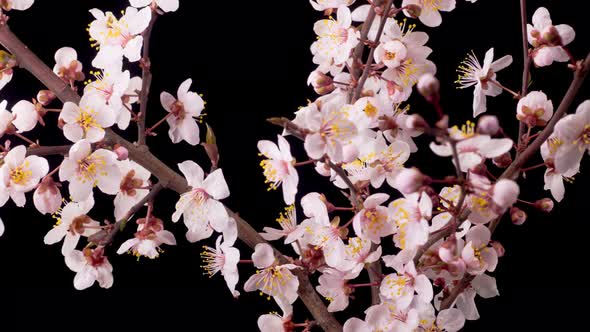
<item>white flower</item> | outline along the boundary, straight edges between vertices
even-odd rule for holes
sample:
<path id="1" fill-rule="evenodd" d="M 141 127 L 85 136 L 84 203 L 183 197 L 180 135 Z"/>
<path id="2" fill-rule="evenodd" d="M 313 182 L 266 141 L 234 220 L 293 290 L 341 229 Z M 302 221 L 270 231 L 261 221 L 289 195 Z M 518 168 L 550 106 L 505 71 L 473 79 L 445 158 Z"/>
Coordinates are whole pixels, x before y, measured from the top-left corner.
<path id="1" fill-rule="evenodd" d="M 553 133 L 541 146 L 540 150 L 544 161 L 547 166 L 547 169 L 544 175 L 544 190 L 550 190 L 553 197 L 558 203 L 564 198 L 565 192 L 564 179 L 568 179 L 574 177 L 579 171 L 579 164 L 575 167 L 573 167 L 562 174 L 557 171 L 555 167 L 555 157 L 558 150 L 564 146 L 562 141 Z"/>
<path id="2" fill-rule="evenodd" d="M 545 7 L 540 7 L 535 12 L 532 19 L 534 25 L 527 24 L 528 41 L 535 48 L 532 53 L 534 63 L 538 66 L 546 66 L 551 65 L 553 61 L 566 62 L 570 60 L 570 57 L 563 47 L 573 41 L 575 37 L 575 32 L 571 26 L 563 24 L 553 26 L 549 11 Z"/>
<path id="3" fill-rule="evenodd" d="M 142 256 L 152 259 L 158 258 L 161 244 L 176 245 L 176 241 L 174 236 L 171 232 L 164 230 L 163 221 L 152 216 L 149 220 L 142 218 L 137 220 L 138 227 L 134 237 L 124 242 L 117 251 L 118 254 L 129 252 L 138 258 Z"/>
<path id="4" fill-rule="evenodd" d="M 353 219 L 353 228 L 357 236 L 363 239 L 367 239 L 377 244 L 381 243 L 381 238 L 393 234 L 395 231 L 395 226 L 391 223 L 389 211 L 386 207 L 381 205 L 390 198 L 388 194 L 378 193 L 367 197 L 363 204 L 363 209 L 356 214 Z"/>
<path id="5" fill-rule="evenodd" d="M 404 309 L 408 307 L 414 298 L 414 293 L 417 293 L 420 300 L 427 303 L 431 301 L 433 297 L 433 291 L 431 281 L 423 274 L 418 274 L 412 260 L 405 267 L 396 273 L 393 273 L 386 276 L 381 283 L 380 288 L 380 294 L 386 298 L 394 301 L 398 309 Z"/>
<path id="6" fill-rule="evenodd" d="M 105 133 L 104 128 L 108 128 L 114 124 L 116 116 L 107 106 L 102 98 L 95 92 L 88 92 L 83 95 L 78 105 L 71 102 L 66 102 L 58 118 L 66 123 L 63 128 L 64 136 L 74 143 L 86 138 L 89 142 L 93 143 L 103 140 Z"/>
<path id="7" fill-rule="evenodd" d="M 49 166 L 46 159 L 34 155 L 26 157 L 26 147 L 22 144 L 11 149 L 6 155 L 3 160 L 3 164 L 0 168 L 0 206 L 3 206 L 10 197 L 18 207 L 23 207 L 26 202 L 25 193 L 35 189 L 39 182 L 49 171 Z"/>
<path id="8" fill-rule="evenodd" d="M 152 4 L 155 4 L 165 12 L 175 12 L 179 7 L 179 0 L 130 0 L 131 7 L 132 6 L 138 8 L 140 8 L 148 6 Z"/>
<path id="9" fill-rule="evenodd" d="M 119 186 L 119 190 L 114 200 L 114 207 L 115 205 L 114 215 L 116 220 L 121 220 L 129 210 L 149 193 L 148 187 L 151 174 L 150 172 L 140 165 L 130 160 L 122 160 L 118 164 L 122 178 Z"/>
<path id="10" fill-rule="evenodd" d="M 34 193 L 33 198 L 34 204 L 38 211 L 43 214 L 52 214 L 58 211 L 62 203 L 62 196 L 59 188 L 57 184 L 53 181 L 52 177 L 45 176 L 41 181 Z"/>
<path id="11" fill-rule="evenodd" d="M 123 55 L 131 62 L 138 61 L 141 57 L 141 50 L 143 43 L 143 38 L 141 34 L 147 27 L 151 19 L 152 12 L 150 8 L 144 8 L 138 11 L 136 8 L 128 7 L 122 17 L 118 19 L 110 12 L 104 13 L 97 9 L 89 10 L 95 19 L 90 25 L 89 29 L 89 33 L 91 37 L 100 47 L 96 58 L 92 61 L 92 65 L 97 68 L 105 68 L 111 65 L 120 65 Z"/>
<path id="12" fill-rule="evenodd" d="M 101 288 L 110 288 L 113 283 L 112 266 L 105 255 L 103 246 L 95 249 L 86 248 L 82 251 L 74 250 L 65 256 L 66 266 L 76 273 L 74 280 L 74 287 L 78 290 L 83 290 L 93 285 L 96 280 Z"/>
<path id="13" fill-rule="evenodd" d="M 409 5 L 418 5 L 421 9 L 419 19 L 423 24 L 429 27 L 435 27 L 439 26 L 442 22 L 442 18 L 439 11 L 446 11 L 448 12 L 454 10 L 456 5 L 456 0 L 404 0 L 401 6 L 403 8 Z M 410 13 L 406 10 L 403 11 L 405 15 L 411 17 Z"/>
<path id="14" fill-rule="evenodd" d="M 3 100 L 0 104 L 0 137 L 4 136 L 4 135 L 8 130 L 12 129 L 13 114 L 6 109 L 7 104 L 7 100 Z"/>
<path id="15" fill-rule="evenodd" d="M 553 115 L 553 104 L 542 91 L 532 91 L 519 100 L 517 107 L 517 118 L 530 126 L 544 126 L 550 120 Z"/>
<path id="16" fill-rule="evenodd" d="M 348 7 L 344 6 L 339 6 L 337 13 L 337 20 L 331 19 L 325 19 L 318 21 L 314 24 L 314 31 L 319 39 L 312 44 L 311 49 L 313 56 L 313 62 L 319 65 L 322 72 L 330 71 L 330 67 L 344 64 L 349 57 L 352 49 L 358 44 L 360 33 L 351 27 L 351 13 Z"/>
<path id="17" fill-rule="evenodd" d="M 502 92 L 502 88 L 497 85 L 496 80 L 496 72 L 509 66 L 512 62 L 512 57 L 507 55 L 493 62 L 494 53 L 494 49 L 487 50 L 482 67 L 474 53 L 469 54 L 458 68 L 459 78 L 456 82 L 461 89 L 468 88 L 475 85 L 473 108 L 475 117 L 486 111 L 486 96 L 497 96 Z"/>
<path id="18" fill-rule="evenodd" d="M 555 134 L 562 145 L 556 150 L 554 163 L 556 171 L 563 174 L 568 173 L 570 170 L 579 168 L 580 161 L 587 150 L 590 154 L 590 99 L 579 105 L 575 114 L 570 114 L 559 120 L 555 127 Z"/>
<path id="19" fill-rule="evenodd" d="M 42 118 L 37 110 L 37 106 L 30 102 L 25 100 L 21 100 L 14 105 L 12 109 L 12 113 L 15 119 L 12 122 L 17 129 L 19 133 L 26 132 L 32 130 L 36 126 L 38 122 L 43 122 Z"/>
<path id="20" fill-rule="evenodd" d="M 213 277 L 216 273 L 221 272 L 231 293 L 235 297 L 239 297 L 239 292 L 235 290 L 239 277 L 237 265 L 240 259 L 240 253 L 238 249 L 232 247 L 233 243 L 221 242 L 223 237 L 220 235 L 217 239 L 215 248 L 203 246 L 204 251 L 200 254 L 203 261 L 202 267 L 206 272 L 209 277 Z"/>
<path id="21" fill-rule="evenodd" d="M 318 11 L 324 11 L 330 9 L 338 8 L 341 6 L 349 6 L 355 2 L 355 0 L 310 0 L 310 2 L 313 8 Z"/>
<path id="22" fill-rule="evenodd" d="M 57 75 L 65 81 L 69 83 L 75 81 L 84 81 L 84 75 L 82 71 L 83 67 L 82 63 L 77 60 L 77 54 L 76 50 L 70 47 L 63 47 L 56 51 L 55 55 L 55 59 L 56 63 L 53 70 Z"/>
<path id="23" fill-rule="evenodd" d="M 394 241 L 396 246 L 401 249 L 406 249 L 410 250 L 426 243 L 428 239 L 429 231 L 428 221 L 431 217 L 432 213 L 432 202 L 429 196 L 422 192 L 422 194 L 415 193 L 409 195 L 405 198 L 401 198 L 391 202 L 389 206 L 391 218 L 397 227 L 397 230 L 394 236 Z"/>
<path id="24" fill-rule="evenodd" d="M 79 202 L 71 202 L 65 205 L 57 217 L 57 224 L 48 232 L 44 238 L 44 243 L 50 245 L 58 242 L 64 239 L 61 253 L 65 256 L 75 249 L 81 236 L 87 237 L 96 233 L 99 231 L 100 223 L 87 216 L 87 213 L 91 210 L 95 202 L 91 195 L 87 200 Z"/>
<path id="25" fill-rule="evenodd" d="M 297 240 L 303 236 L 305 231 L 305 224 L 298 225 L 296 218 L 296 213 L 294 205 L 290 205 L 285 208 L 285 212 L 280 214 L 280 215 L 276 220 L 282 228 L 281 230 L 269 227 L 264 227 L 263 229 L 264 233 L 259 233 L 265 240 L 270 241 L 277 240 L 283 237 L 285 237 L 284 243 L 287 244 L 291 243 Z"/>
<path id="26" fill-rule="evenodd" d="M 110 195 L 114 195 L 118 192 L 121 178 L 121 173 L 118 166 L 117 156 L 114 152 L 103 149 L 99 149 L 92 152 L 90 143 L 86 140 L 80 140 L 70 148 L 68 156 L 64 158 L 59 171 L 59 175 L 60 181 L 69 181 L 69 191 L 70 195 L 74 201 L 81 201 L 85 200 L 92 195 L 92 190 L 94 186 L 98 186 L 101 191 Z"/>
<path id="27" fill-rule="evenodd" d="M 1 9 L 6 11 L 13 10 L 25 10 L 29 8 L 33 5 L 34 1 L 35 0 L 6 0 L 1 2 L 0 1 L 0 5 Z"/>
<path id="28" fill-rule="evenodd" d="M 182 214 L 184 222 L 188 229 L 186 236 L 190 242 L 195 242 L 211 236 L 213 230 L 218 232 L 222 232 L 227 228 L 229 216 L 224 206 L 219 200 L 226 198 L 230 193 L 225 180 L 221 169 L 217 169 L 205 178 L 202 168 L 193 161 L 188 160 L 178 164 L 181 171 L 187 180 L 188 184 L 192 189 L 188 192 L 182 194 L 176 205 L 176 210 L 172 216 L 172 221 L 177 222 Z"/>
<path id="29" fill-rule="evenodd" d="M 329 304 L 327 310 L 330 312 L 335 312 L 345 310 L 349 303 L 349 296 L 352 290 L 347 284 L 347 280 L 356 279 L 362 270 L 356 270 L 349 272 L 343 272 L 336 269 L 328 268 L 322 271 L 322 275 L 318 279 L 319 284 L 316 288 L 317 292 L 322 296 L 329 300 Z"/>
<path id="30" fill-rule="evenodd" d="M 173 143 L 177 143 L 184 140 L 191 145 L 195 145 L 199 143 L 200 139 L 198 126 L 195 118 L 200 119 L 201 113 L 205 107 L 205 103 L 197 93 L 189 91 L 190 86 L 192 83 L 192 79 L 186 79 L 179 87 L 177 92 L 178 100 L 169 93 L 165 91 L 161 93 L 160 98 L 161 103 L 164 109 L 170 113 L 166 120 L 170 127 L 168 134 Z"/>
<path id="31" fill-rule="evenodd" d="M 270 188 L 275 189 L 282 184 L 283 196 L 285 203 L 289 205 L 293 204 L 295 200 L 295 195 L 297 191 L 297 186 L 299 178 L 296 170 L 293 165 L 294 159 L 291 154 L 289 143 L 284 137 L 278 135 L 278 146 L 273 142 L 266 140 L 262 140 L 258 142 L 258 148 L 261 154 L 267 158 L 260 163 L 264 170 L 264 174 L 266 178 L 265 182 L 270 183 Z"/>
<path id="32" fill-rule="evenodd" d="M 88 81 L 84 91 L 87 93 L 93 93 L 102 99 L 103 103 L 109 106 L 110 112 L 114 113 L 116 121 L 120 129 L 126 129 L 129 123 L 131 116 L 130 105 L 127 104 L 132 100 L 135 101 L 137 97 L 130 98 L 126 96 L 128 92 L 131 81 L 129 71 L 122 71 L 120 67 L 110 66 L 101 71 L 92 71 L 89 73 L 95 77 L 94 81 Z M 134 90 L 129 94 L 136 95 Z"/>

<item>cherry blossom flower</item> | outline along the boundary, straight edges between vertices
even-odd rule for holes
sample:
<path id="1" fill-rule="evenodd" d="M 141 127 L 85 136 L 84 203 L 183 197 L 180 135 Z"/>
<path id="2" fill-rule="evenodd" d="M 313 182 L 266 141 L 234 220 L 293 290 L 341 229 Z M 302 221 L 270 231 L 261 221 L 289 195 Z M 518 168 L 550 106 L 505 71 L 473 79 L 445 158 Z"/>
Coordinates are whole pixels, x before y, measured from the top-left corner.
<path id="1" fill-rule="evenodd" d="M 418 274 L 412 261 L 397 273 L 393 273 L 386 276 L 381 283 L 380 290 L 381 295 L 389 299 L 393 300 L 397 307 L 401 309 L 408 308 L 414 297 L 414 293 L 417 293 L 421 301 L 430 302 L 433 297 L 433 291 L 431 281 L 423 274 Z"/>
<path id="2" fill-rule="evenodd" d="M 385 180 L 392 188 L 397 188 L 396 179 L 399 173 L 403 170 L 404 163 L 409 159 L 410 153 L 410 147 L 406 142 L 397 140 L 388 145 L 384 140 L 382 135 L 378 135 L 375 140 L 373 149 L 369 152 L 367 157 L 360 160 L 370 165 L 369 175 L 369 179 L 373 188 L 380 188 Z"/>
<path id="3" fill-rule="evenodd" d="M 420 319 L 420 328 L 424 331 L 437 331 L 456 332 L 463 328 L 465 321 L 465 317 L 461 311 L 455 308 L 451 308 L 442 310 L 436 316 L 434 309 L 430 303 L 421 302 L 422 305 L 418 307 Z"/>
<path id="4" fill-rule="evenodd" d="M 558 203 L 564 198 L 565 192 L 564 179 L 567 180 L 574 177 L 579 171 L 579 165 L 570 169 L 562 174 L 557 171 L 555 167 L 555 156 L 558 149 L 563 146 L 563 142 L 553 134 L 541 145 L 540 151 L 547 167 L 547 169 L 544 175 L 544 190 L 550 190 L 553 197 Z"/>
<path id="5" fill-rule="evenodd" d="M 220 271 L 224 278 L 229 289 L 233 296 L 237 298 L 240 293 L 235 290 L 239 277 L 237 265 L 240 259 L 240 251 L 232 246 L 234 242 L 221 242 L 223 237 L 224 236 L 219 236 L 216 241 L 216 246 L 213 248 L 207 246 L 203 246 L 204 251 L 201 254 L 204 264 L 202 266 L 210 277 L 211 277 Z"/>
<path id="6" fill-rule="evenodd" d="M 353 289 L 347 285 L 347 281 L 357 278 L 362 270 L 357 270 L 345 272 L 335 269 L 329 268 L 324 270 L 322 274 L 318 279 L 319 285 L 315 287 L 318 293 L 329 301 L 328 312 L 335 312 L 345 310 L 349 303 L 349 295 L 352 293 Z"/>
<path id="7" fill-rule="evenodd" d="M 298 297 L 297 291 L 299 286 L 299 280 L 292 274 L 291 270 L 299 267 L 293 264 L 288 264 L 278 265 L 274 256 L 273 249 L 267 244 L 261 243 L 256 245 L 252 258 L 254 264 L 259 270 L 247 280 L 244 286 L 244 291 L 249 292 L 259 290 L 263 293 L 268 295 L 274 297 L 277 303 L 287 303 L 292 304 Z"/>
<path id="8" fill-rule="evenodd" d="M 12 113 L 15 119 L 12 122 L 17 129 L 19 133 L 26 132 L 32 130 L 36 126 L 38 122 L 44 124 L 41 113 L 40 108 L 41 104 L 34 104 L 30 102 L 25 100 L 21 100 L 14 105 L 12 109 Z"/>
<path id="9" fill-rule="evenodd" d="M 118 166 L 117 156 L 114 152 L 103 149 L 98 149 L 93 152 L 89 141 L 83 139 L 74 144 L 70 149 L 67 157 L 65 157 L 59 170 L 59 177 L 61 182 L 69 181 L 69 191 L 71 198 L 75 201 L 83 201 L 92 195 L 92 190 L 96 185 L 103 192 L 110 195 L 114 195 L 118 193 L 121 179 L 121 172 Z"/>
<path id="10" fill-rule="evenodd" d="M 459 88 L 463 89 L 475 86 L 473 108 L 474 112 L 473 116 L 476 117 L 480 114 L 486 112 L 486 96 L 490 96 L 494 97 L 502 93 L 502 88 L 496 84 L 496 73 L 501 70 L 509 66 L 512 62 L 512 57 L 507 55 L 493 62 L 494 53 L 494 49 L 492 48 L 486 52 L 483 64 L 482 66 L 474 53 L 468 55 L 458 68 L 459 77 L 456 82 L 459 86 Z"/>
<path id="11" fill-rule="evenodd" d="M 517 107 L 517 119 L 524 122 L 530 126 L 544 126 L 550 120 L 553 115 L 553 104 L 542 91 L 531 91 L 524 97 L 519 100 Z"/>
<path id="12" fill-rule="evenodd" d="M 113 66 L 109 66 L 102 71 L 91 71 L 90 74 L 94 76 L 95 80 L 86 82 L 85 93 L 91 93 L 95 94 L 102 99 L 103 103 L 109 106 L 111 112 L 115 113 L 115 119 L 120 129 L 126 129 L 129 123 L 131 117 L 130 106 L 122 99 L 132 100 L 126 96 L 131 82 L 129 71 L 122 71 L 120 67 Z M 136 95 L 135 90 L 130 93 Z"/>
<path id="13" fill-rule="evenodd" d="M 293 166 L 295 161 L 291 154 L 290 147 L 286 139 L 278 134 L 278 145 L 268 140 L 262 140 L 258 142 L 258 149 L 262 155 L 268 159 L 263 160 L 260 164 L 264 170 L 264 174 L 266 178 L 265 182 L 269 183 L 271 189 L 275 189 L 282 184 L 283 197 L 286 204 L 290 205 L 294 203 L 297 190 L 297 186 L 299 178 L 295 167 Z"/>
<path id="14" fill-rule="evenodd" d="M 563 62 L 569 61 L 570 57 L 567 52 L 563 47 L 567 45 L 573 41 L 575 37 L 575 32 L 571 26 L 563 24 L 554 26 L 550 17 L 549 11 L 545 7 L 540 7 L 535 12 L 532 19 L 534 25 L 527 24 L 528 42 L 535 48 L 532 54 L 535 65 L 541 67 L 551 65 L 554 61 Z"/>
<path id="15" fill-rule="evenodd" d="M 114 113 L 109 109 L 102 98 L 96 93 L 85 93 L 82 97 L 78 105 L 71 102 L 65 102 L 59 117 L 65 124 L 63 128 L 64 136 L 69 140 L 75 143 L 83 139 L 87 139 L 91 144 L 103 140 L 105 133 L 104 128 L 108 128 L 114 124 L 116 117 Z"/>
<path id="16" fill-rule="evenodd" d="M 11 149 L 4 157 L 3 164 L 0 168 L 0 207 L 4 205 L 10 197 L 18 207 L 23 207 L 26 202 L 25 193 L 35 189 L 39 182 L 49 171 L 49 166 L 47 160 L 38 156 L 26 156 L 27 150 L 24 145 L 20 145 Z"/>
<path id="17" fill-rule="evenodd" d="M 89 26 L 89 33 L 93 41 L 100 46 L 96 58 L 92 61 L 92 65 L 97 68 L 106 68 L 107 66 L 120 64 L 124 55 L 131 62 L 137 62 L 141 57 L 141 50 L 143 42 L 143 38 L 141 34 L 147 27 L 151 19 L 152 11 L 148 6 L 138 11 L 136 8 L 128 7 L 122 17 L 118 19 L 110 12 L 103 13 L 100 9 L 91 9 L 90 12 L 95 19 Z"/>
<path id="18" fill-rule="evenodd" d="M 2 236 L 5 231 L 5 226 L 1 218 L 0 219 L 0 236 Z"/>
<path id="19" fill-rule="evenodd" d="M 348 58 L 352 49 L 357 45 L 359 41 L 360 33 L 351 27 L 351 13 L 348 7 L 344 6 L 339 6 L 337 12 L 337 21 L 331 18 L 321 20 L 315 23 L 314 30 L 319 39 L 312 44 L 311 49 L 313 56 L 313 62 L 319 65 L 322 72 L 330 71 L 330 67 L 344 64 Z"/>
<path id="20" fill-rule="evenodd" d="M 74 250 L 65 256 L 66 265 L 77 274 L 74 278 L 74 287 L 78 290 L 83 290 L 93 285 L 96 280 L 101 288 L 110 288 L 113 283 L 112 266 L 104 254 L 104 247 L 99 247 L 94 249 L 88 248 L 82 249 L 84 251 Z"/>
<path id="21" fill-rule="evenodd" d="M 420 12 L 419 19 L 423 24 L 429 27 L 437 27 L 442 23 L 442 19 L 441 15 L 439 11 L 444 11 L 448 12 L 454 10 L 456 5 L 456 0 L 405 0 L 402 3 L 402 8 L 403 8 L 409 5 L 416 5 L 421 8 Z M 405 15 L 411 17 L 410 13 L 406 10 L 403 11 Z"/>
<path id="22" fill-rule="evenodd" d="M 38 211 L 43 214 L 52 214 L 58 211 L 61 205 L 63 199 L 59 188 L 61 185 L 54 182 L 50 176 L 45 176 L 41 181 L 34 193 L 33 198 L 34 204 Z"/>
<path id="23" fill-rule="evenodd" d="M 555 134 L 562 144 L 557 150 L 555 154 L 555 170 L 560 173 L 564 174 L 573 169 L 577 169 L 583 156 L 586 151 L 590 152 L 590 99 L 579 105 L 575 114 L 570 114 L 561 119 L 555 126 Z"/>
<path id="24" fill-rule="evenodd" d="M 114 215 L 116 220 L 121 220 L 129 210 L 149 193 L 148 187 L 150 175 L 152 174 L 140 165 L 130 160 L 125 160 L 118 163 L 118 164 L 122 177 L 117 194 L 114 200 L 114 207 L 115 205 Z"/>
<path id="25" fill-rule="evenodd" d="M 12 68 L 16 66 L 16 58 L 12 55 L 0 49 L 0 90 L 7 84 L 11 81 L 13 74 L 13 70 Z"/>
<path id="26" fill-rule="evenodd" d="M 48 245 L 54 244 L 64 239 L 61 252 L 65 256 L 75 250 L 81 236 L 87 237 L 96 233 L 100 230 L 100 223 L 92 219 L 87 215 L 94 205 L 94 200 L 91 195 L 87 200 L 79 202 L 70 202 L 66 204 L 56 217 L 57 222 L 52 229 L 48 232 L 44 238 L 44 243 Z"/>
<path id="27" fill-rule="evenodd" d="M 219 200 L 226 198 L 230 193 L 225 180 L 221 169 L 218 169 L 211 173 L 205 178 L 203 169 L 193 161 L 188 160 L 178 164 L 179 168 L 187 180 L 188 184 L 192 189 L 188 192 L 182 194 L 176 205 L 176 210 L 172 216 L 172 221 L 177 222 L 182 214 L 184 222 L 188 229 L 186 236 L 190 242 L 195 242 L 211 236 L 213 230 L 222 233 L 228 224 L 228 214 L 224 206 Z"/>
<path id="28" fill-rule="evenodd" d="M 176 245 L 176 240 L 174 236 L 171 232 L 164 229 L 163 220 L 150 216 L 149 221 L 145 218 L 141 218 L 137 220 L 138 228 L 133 238 L 123 242 L 117 251 L 118 255 L 127 252 L 131 253 L 138 258 L 142 256 L 152 259 L 154 259 L 158 257 L 161 250 L 160 247 L 163 244 L 172 245 Z"/>
<path id="29" fill-rule="evenodd" d="M 355 2 L 355 0 L 310 0 L 310 3 L 315 10 L 319 11 L 323 11 L 331 9 L 339 8 L 341 6 L 349 6 Z"/>
<path id="30" fill-rule="evenodd" d="M 369 264 L 378 261 L 382 253 L 382 249 L 380 245 L 373 251 L 371 251 L 372 247 L 370 240 L 363 239 L 359 237 L 351 237 L 348 239 L 348 243 L 345 248 L 345 253 L 346 255 L 345 260 L 350 263 L 351 263 L 349 267 L 347 263 L 343 265 L 352 273 L 360 272 L 365 266 L 365 264 Z"/>
<path id="31" fill-rule="evenodd" d="M 491 298 L 499 295 L 495 278 L 485 274 L 481 274 L 476 276 L 470 284 L 457 298 L 455 304 L 467 320 L 476 320 L 480 318 L 475 302 L 475 296 L 478 295 L 484 298 Z"/>
<path id="32" fill-rule="evenodd" d="M 277 240 L 283 237 L 285 237 L 284 243 L 287 244 L 291 243 L 299 239 L 304 235 L 306 223 L 299 225 L 297 224 L 295 206 L 291 205 L 285 208 L 285 212 L 280 214 L 280 216 L 275 220 L 278 222 L 282 229 L 277 229 L 269 227 L 264 227 L 263 230 L 264 232 L 259 234 L 266 240 L 269 241 Z"/>
<path id="33" fill-rule="evenodd" d="M 175 12 L 179 7 L 179 0 L 130 0 L 131 7 L 132 6 L 138 8 L 140 8 L 148 6 L 154 4 L 156 5 L 165 12 Z"/>
<path id="34" fill-rule="evenodd" d="M 292 318 L 292 306 L 287 306 L 283 311 L 283 315 L 279 316 L 277 313 L 273 313 L 262 315 L 257 319 L 257 324 L 261 332 L 278 332 L 282 331 L 284 332 L 288 332 L 292 331 L 291 326 L 293 325 Z"/>
<path id="35" fill-rule="evenodd" d="M 356 214 L 353 219 L 353 227 L 357 236 L 364 239 L 367 239 L 377 244 L 381 243 L 381 238 L 393 234 L 396 228 L 391 222 L 388 208 L 380 205 L 389 200 L 389 195 L 381 193 L 377 193 L 367 197 L 363 204 L 363 209 Z"/>
<path id="36" fill-rule="evenodd" d="M 55 55 L 55 59 L 56 63 L 53 69 L 54 73 L 55 73 L 66 82 L 83 81 L 84 79 L 83 66 L 81 62 L 77 60 L 77 54 L 76 50 L 70 47 L 63 47 L 56 51 Z"/>
<path id="37" fill-rule="evenodd" d="M 495 204 L 501 208 L 505 209 L 513 205 L 517 200 L 520 190 L 519 186 L 515 181 L 508 179 L 501 179 L 494 184 L 492 200 Z"/>
<path id="38" fill-rule="evenodd" d="M 186 79 L 179 87 L 177 92 L 178 100 L 169 93 L 164 91 L 160 96 L 160 100 L 163 107 L 166 111 L 170 113 L 166 120 L 170 127 L 168 134 L 173 143 L 177 143 L 184 140 L 191 145 L 195 145 L 199 143 L 200 139 L 199 134 L 199 128 L 196 121 L 200 121 L 201 113 L 205 107 L 205 103 L 197 93 L 189 91 L 190 86 L 192 83 L 192 79 Z"/>
<path id="39" fill-rule="evenodd" d="M 6 0 L 1 2 L 0 1 L 0 6 L 2 10 L 6 11 L 15 10 L 25 10 L 29 8 L 33 5 L 34 1 L 35 0 Z"/>
<path id="40" fill-rule="evenodd" d="M 498 260 L 498 256 L 496 250 L 491 247 L 488 247 L 491 237 L 491 232 L 485 225 L 476 225 L 470 229 L 466 236 L 466 244 L 462 251 L 462 257 L 467 266 L 467 271 L 471 274 L 476 275 L 481 274 L 486 271 L 492 272 L 495 270 Z"/>
<path id="41" fill-rule="evenodd" d="M 394 235 L 394 241 L 397 247 L 401 249 L 411 249 L 423 244 L 427 241 L 429 233 L 429 228 L 428 221 L 431 217 L 432 213 L 432 202 L 429 196 L 423 191 L 421 195 L 417 193 L 408 195 L 406 198 L 401 198 L 391 202 L 389 206 L 391 218 L 397 227 L 397 231 Z"/>

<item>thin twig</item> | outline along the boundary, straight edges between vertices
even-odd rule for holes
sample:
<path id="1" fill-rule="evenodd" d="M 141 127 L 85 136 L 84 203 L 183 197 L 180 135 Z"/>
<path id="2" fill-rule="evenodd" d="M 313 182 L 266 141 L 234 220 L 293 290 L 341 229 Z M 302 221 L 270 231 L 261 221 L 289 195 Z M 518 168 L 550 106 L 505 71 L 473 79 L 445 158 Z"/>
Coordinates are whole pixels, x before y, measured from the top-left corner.
<path id="1" fill-rule="evenodd" d="M 527 18 L 527 11 L 526 0 L 520 0 L 521 26 L 522 38 L 523 60 L 524 66 L 522 78 L 521 95 L 523 97 L 527 96 L 528 85 L 530 74 L 530 69 L 531 59 L 529 54 L 528 45 Z M 521 146 L 523 138 L 524 133 L 526 129 L 525 123 L 521 121 L 519 124 L 518 140 L 517 147 Z M 516 158 L 518 158 L 522 150 L 519 148 L 517 148 L 516 154 Z"/>
<path id="2" fill-rule="evenodd" d="M 151 62 L 149 58 L 149 51 L 151 35 L 154 24 L 158 16 L 156 10 L 152 10 L 152 14 L 150 22 L 148 26 L 144 31 L 142 35 L 143 37 L 142 69 L 142 86 L 139 97 L 140 109 L 137 119 L 138 136 L 137 141 L 138 145 L 145 145 L 146 141 L 146 130 L 145 126 L 149 93 L 152 79 L 151 66 Z"/>

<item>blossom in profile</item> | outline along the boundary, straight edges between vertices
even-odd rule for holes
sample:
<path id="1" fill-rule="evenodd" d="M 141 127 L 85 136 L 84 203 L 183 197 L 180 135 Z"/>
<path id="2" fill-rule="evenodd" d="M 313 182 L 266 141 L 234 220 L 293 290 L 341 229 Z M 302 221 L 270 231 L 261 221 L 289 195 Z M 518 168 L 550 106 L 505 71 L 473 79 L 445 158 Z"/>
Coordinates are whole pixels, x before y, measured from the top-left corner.
<path id="1" fill-rule="evenodd" d="M 294 203 L 299 177 L 294 165 L 294 159 L 291 154 L 290 146 L 286 139 L 278 134 L 278 145 L 268 140 L 262 140 L 258 142 L 258 149 L 263 156 L 267 158 L 260 163 L 263 169 L 266 178 L 265 182 L 269 183 L 271 189 L 275 189 L 282 185 L 283 197 L 286 204 L 290 205 Z"/>
<path id="2" fill-rule="evenodd" d="M 564 174 L 573 169 L 579 169 L 581 160 L 585 152 L 590 153 L 590 100 L 586 100 L 578 107 L 575 114 L 570 114 L 559 120 L 555 127 L 555 135 L 562 144 L 555 154 L 555 170 L 560 173 Z"/>
<path id="3" fill-rule="evenodd" d="M 83 72 L 82 73 L 83 66 L 81 62 L 77 60 L 77 54 L 76 50 L 70 47 L 63 47 L 56 51 L 55 56 L 55 61 L 56 63 L 53 69 L 54 73 L 55 73 L 66 82 L 68 83 L 76 81 L 83 81 L 85 76 Z"/>
<path id="4" fill-rule="evenodd" d="M 229 289 L 233 296 L 237 298 L 240 293 L 235 289 L 238 281 L 239 281 L 239 275 L 237 265 L 240 259 L 240 251 L 234 247 L 232 241 L 228 242 L 227 240 L 222 243 L 223 237 L 221 235 L 216 239 L 215 248 L 207 246 L 203 246 L 204 251 L 200 254 L 203 261 L 202 267 L 210 278 L 219 272 L 224 278 Z"/>
<path id="5" fill-rule="evenodd" d="M 402 8 L 406 8 L 411 5 L 417 6 L 420 8 L 418 17 L 421 22 L 425 25 L 429 27 L 435 27 L 439 26 L 442 22 L 442 17 L 439 11 L 444 11 L 448 12 L 454 10 L 456 5 L 456 1 L 454 0 L 404 0 L 402 3 Z M 407 9 L 403 9 L 406 16 L 412 17 L 413 15 Z"/>

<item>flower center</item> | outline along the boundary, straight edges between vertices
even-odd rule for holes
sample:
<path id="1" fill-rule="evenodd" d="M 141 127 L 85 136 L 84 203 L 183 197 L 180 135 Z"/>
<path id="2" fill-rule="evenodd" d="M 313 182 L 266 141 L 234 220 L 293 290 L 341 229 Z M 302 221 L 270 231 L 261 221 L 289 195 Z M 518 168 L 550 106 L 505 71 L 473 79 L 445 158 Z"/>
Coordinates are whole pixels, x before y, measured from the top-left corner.
<path id="1" fill-rule="evenodd" d="M 78 161 L 78 170 L 77 175 L 79 180 L 83 182 L 89 181 L 93 181 L 94 185 L 96 185 L 97 180 L 95 179 L 97 175 L 105 176 L 107 174 L 104 170 L 106 163 L 103 158 L 98 157 L 94 156 L 91 156 Z"/>
<path id="2" fill-rule="evenodd" d="M 94 116 L 98 113 L 92 109 L 88 108 L 90 107 L 85 107 L 84 109 L 80 108 L 80 111 L 78 117 L 76 118 L 76 122 L 83 130 L 85 134 L 91 127 L 101 128 L 99 124 L 97 122 Z"/>
<path id="3" fill-rule="evenodd" d="M 19 185 L 23 185 L 27 183 L 28 181 L 32 176 L 32 171 L 27 168 L 28 165 L 24 164 L 26 165 L 20 165 L 14 168 L 10 171 L 10 175 L 11 181 L 15 184 Z"/>

